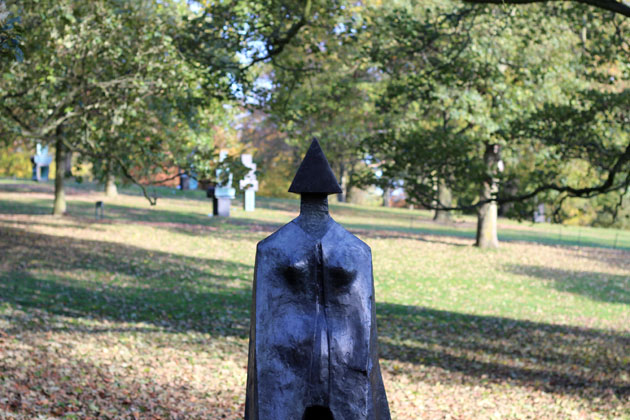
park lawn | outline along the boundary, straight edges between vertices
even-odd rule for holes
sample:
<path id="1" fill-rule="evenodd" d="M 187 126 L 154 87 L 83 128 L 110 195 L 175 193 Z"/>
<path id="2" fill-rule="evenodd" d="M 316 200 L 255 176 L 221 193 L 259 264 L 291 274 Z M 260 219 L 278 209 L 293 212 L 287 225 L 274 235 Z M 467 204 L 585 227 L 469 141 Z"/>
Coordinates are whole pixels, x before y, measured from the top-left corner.
<path id="1" fill-rule="evenodd" d="M 260 199 L 256 213 L 245 213 L 236 206 L 230 219 L 209 218 L 210 205 L 202 192 L 158 191 L 163 197 L 153 209 L 136 191 L 127 190 L 116 199 L 106 199 L 89 185 L 73 186 L 68 195 L 69 216 L 58 220 L 48 215 L 52 206 L 52 185 L 0 179 L 0 418 L 47 418 L 242 419 L 245 388 L 251 286 L 256 243 L 297 215 L 297 200 Z M 481 419 L 492 418 L 573 419 L 630 418 L 630 232 L 501 222 L 501 249 L 488 252 L 471 247 L 475 220 L 465 217 L 451 227 L 432 223 L 428 212 L 333 204 L 331 215 L 372 247 L 376 293 L 381 365 L 393 419 Z M 105 220 L 94 221 L 94 201 L 105 200 Z"/>

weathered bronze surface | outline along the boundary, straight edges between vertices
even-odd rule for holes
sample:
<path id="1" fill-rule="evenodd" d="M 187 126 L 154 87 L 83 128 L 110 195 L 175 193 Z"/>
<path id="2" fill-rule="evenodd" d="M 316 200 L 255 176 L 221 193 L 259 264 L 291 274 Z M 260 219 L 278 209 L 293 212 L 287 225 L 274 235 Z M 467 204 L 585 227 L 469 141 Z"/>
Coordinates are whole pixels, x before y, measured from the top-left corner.
<path id="1" fill-rule="evenodd" d="M 258 244 L 256 258 L 251 319 L 245 420 L 363 420 L 389 420 L 390 416 L 378 360 L 373 278 L 370 247 L 333 221 L 328 212 L 327 195 L 340 192 L 340 188 L 318 143 L 314 140 L 289 191 L 301 194 L 301 211 L 298 217 Z"/>

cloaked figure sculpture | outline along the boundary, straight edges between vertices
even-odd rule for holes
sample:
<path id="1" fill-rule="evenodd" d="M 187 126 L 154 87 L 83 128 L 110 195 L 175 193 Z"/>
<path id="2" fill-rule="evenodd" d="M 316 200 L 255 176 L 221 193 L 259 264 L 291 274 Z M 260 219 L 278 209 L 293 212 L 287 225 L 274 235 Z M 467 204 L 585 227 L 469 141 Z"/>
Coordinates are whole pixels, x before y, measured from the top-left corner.
<path id="1" fill-rule="evenodd" d="M 245 420 L 389 420 L 390 416 L 378 360 L 374 291 L 370 248 L 334 221 L 329 215 L 327 195 L 342 192 L 317 140 L 313 141 L 288 191 L 301 195 L 300 215 L 257 245 L 250 335 Z"/>

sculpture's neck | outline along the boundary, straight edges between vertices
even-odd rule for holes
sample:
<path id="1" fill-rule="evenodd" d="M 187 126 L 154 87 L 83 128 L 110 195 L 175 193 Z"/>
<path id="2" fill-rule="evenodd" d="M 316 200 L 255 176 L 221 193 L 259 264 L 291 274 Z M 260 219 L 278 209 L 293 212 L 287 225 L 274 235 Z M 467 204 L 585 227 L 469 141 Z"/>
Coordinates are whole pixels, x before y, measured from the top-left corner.
<path id="1" fill-rule="evenodd" d="M 300 215 L 297 219 L 298 224 L 308 233 L 314 237 L 321 238 L 326 232 L 328 227 L 328 223 L 330 219 L 327 196 L 326 194 L 301 194 Z"/>

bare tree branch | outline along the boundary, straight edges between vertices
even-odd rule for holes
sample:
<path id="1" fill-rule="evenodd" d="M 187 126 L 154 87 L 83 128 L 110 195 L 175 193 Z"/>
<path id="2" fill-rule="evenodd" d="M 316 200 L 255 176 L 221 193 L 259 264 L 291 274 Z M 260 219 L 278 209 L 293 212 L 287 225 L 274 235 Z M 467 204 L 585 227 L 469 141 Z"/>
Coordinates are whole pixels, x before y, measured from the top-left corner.
<path id="1" fill-rule="evenodd" d="M 279 55 L 297 34 L 300 30 L 303 27 L 307 24 L 311 6 L 311 0 L 307 0 L 303 15 L 300 20 L 293 24 L 288 30 L 284 36 L 280 37 L 272 37 L 267 44 L 268 53 L 263 56 L 254 58 L 249 64 L 239 69 L 242 71 L 247 70 L 258 62 L 265 61 L 277 55 Z"/>
<path id="2" fill-rule="evenodd" d="M 623 3 L 623 2 L 611 0 L 573 0 L 578 2 L 605 10 L 611 11 L 615 13 L 630 17 L 630 6 Z M 568 1 L 566 0 L 463 0 L 468 3 L 485 4 L 519 4 L 540 3 L 544 3 L 554 1 Z"/>
<path id="3" fill-rule="evenodd" d="M 144 196 L 149 202 L 151 206 L 156 205 L 158 197 L 154 194 L 153 196 L 149 195 L 149 194 L 145 186 L 143 185 L 137 180 L 131 174 L 127 169 L 125 165 L 119 157 L 115 156 L 114 158 L 124 175 L 136 185 L 140 187 L 142 191 Z"/>
<path id="4" fill-rule="evenodd" d="M 560 185 L 553 183 L 541 185 L 527 193 L 516 195 L 508 195 L 494 196 L 488 199 L 479 201 L 473 204 L 467 205 L 445 206 L 441 202 L 437 201 L 433 195 L 424 193 L 420 191 L 415 191 L 415 196 L 409 197 L 409 201 L 431 210 L 454 211 L 472 211 L 487 203 L 494 202 L 498 204 L 504 204 L 529 200 L 544 192 L 553 191 L 563 194 L 561 202 L 570 197 L 587 198 L 591 198 L 600 194 L 604 194 L 616 191 L 627 191 L 630 187 L 630 172 L 622 181 L 615 183 L 616 178 L 624 173 L 630 163 L 630 143 L 618 158 L 612 168 L 608 171 L 606 179 L 598 185 L 582 188 Z"/>

